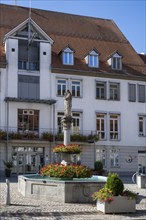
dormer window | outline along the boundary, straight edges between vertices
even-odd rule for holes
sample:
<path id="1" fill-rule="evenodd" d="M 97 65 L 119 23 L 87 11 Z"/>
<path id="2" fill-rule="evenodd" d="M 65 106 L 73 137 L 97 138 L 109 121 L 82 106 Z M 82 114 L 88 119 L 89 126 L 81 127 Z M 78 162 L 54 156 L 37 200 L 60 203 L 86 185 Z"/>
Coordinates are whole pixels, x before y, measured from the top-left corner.
<path id="1" fill-rule="evenodd" d="M 108 61 L 109 65 L 111 65 L 111 68 L 115 70 L 121 70 L 122 68 L 122 56 L 120 54 L 116 53 L 114 53 L 110 58 Z"/>
<path id="2" fill-rule="evenodd" d="M 121 68 L 121 57 L 113 57 L 112 62 L 112 68 L 115 69 L 120 70 Z"/>
<path id="3" fill-rule="evenodd" d="M 69 49 L 71 48 L 66 48 L 65 50 L 64 48 L 63 55 L 63 64 L 66 65 L 73 65 L 74 63 L 74 57 L 73 54 L 74 56 L 73 52 L 74 54 L 73 50 Z"/>
<path id="4" fill-rule="evenodd" d="M 89 67 L 91 67 L 98 68 L 99 66 L 99 54 L 94 50 L 92 50 L 85 58 L 85 60 Z"/>

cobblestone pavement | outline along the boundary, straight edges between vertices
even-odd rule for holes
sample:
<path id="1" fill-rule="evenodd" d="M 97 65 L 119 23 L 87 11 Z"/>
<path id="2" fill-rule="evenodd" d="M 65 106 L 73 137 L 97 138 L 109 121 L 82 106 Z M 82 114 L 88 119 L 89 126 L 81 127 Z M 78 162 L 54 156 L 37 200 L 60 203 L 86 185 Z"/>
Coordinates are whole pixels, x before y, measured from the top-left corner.
<path id="1" fill-rule="evenodd" d="M 132 214 L 106 214 L 106 215 L 96 210 L 96 204 L 69 204 L 71 203 L 63 204 L 57 203 L 49 201 L 37 200 L 32 199 L 28 199 L 22 196 L 17 190 L 17 178 L 13 177 L 9 178 L 10 182 L 10 205 L 5 206 L 5 197 L 6 187 L 5 178 L 1 176 L 0 181 L 0 220 L 49 220 L 95 220 L 99 219 L 110 220 L 117 220 L 132 219 L 139 220 L 141 219 L 146 220 L 146 189 L 138 189 L 137 185 L 132 183 L 131 178 L 127 177 L 122 177 L 126 189 L 129 189 L 139 193 L 139 199 L 136 205 L 136 213 Z"/>

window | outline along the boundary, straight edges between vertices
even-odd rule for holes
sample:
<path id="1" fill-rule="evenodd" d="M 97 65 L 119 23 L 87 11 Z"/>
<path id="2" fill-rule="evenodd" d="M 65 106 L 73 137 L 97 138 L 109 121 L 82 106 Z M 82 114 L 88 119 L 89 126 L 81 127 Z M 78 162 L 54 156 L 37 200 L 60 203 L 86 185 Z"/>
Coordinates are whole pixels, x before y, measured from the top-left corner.
<path id="1" fill-rule="evenodd" d="M 139 136 L 146 136 L 146 115 L 140 115 L 139 118 Z"/>
<path id="2" fill-rule="evenodd" d="M 117 149 L 111 149 L 110 152 L 110 166 L 113 167 L 119 167 L 120 166 L 119 157 L 119 150 Z"/>
<path id="3" fill-rule="evenodd" d="M 109 99 L 112 100 L 119 101 L 120 99 L 120 87 L 119 83 L 110 83 L 109 88 Z"/>
<path id="4" fill-rule="evenodd" d="M 61 120 L 64 115 L 64 113 L 62 112 L 58 112 L 57 115 L 57 132 L 59 133 L 63 133 L 63 124 L 62 126 Z"/>
<path id="5" fill-rule="evenodd" d="M 63 64 L 68 65 L 73 65 L 74 61 L 73 52 L 70 48 L 66 48 L 63 52 Z"/>
<path id="6" fill-rule="evenodd" d="M 112 68 L 118 70 L 122 69 L 121 68 L 121 57 L 113 57 L 112 60 Z"/>
<path id="7" fill-rule="evenodd" d="M 141 102 L 145 102 L 145 85 L 138 85 L 138 101 Z"/>
<path id="8" fill-rule="evenodd" d="M 119 132 L 119 128 L 120 116 L 116 114 L 110 114 L 110 140 L 118 140 L 120 135 Z"/>
<path id="9" fill-rule="evenodd" d="M 136 85 L 134 84 L 130 84 L 128 85 L 129 97 L 129 101 L 134 102 L 136 102 Z"/>
<path id="10" fill-rule="evenodd" d="M 26 40 L 19 40 L 19 44 L 18 57 L 18 69 L 31 70 L 35 70 L 33 71 L 39 70 L 39 54 L 40 48 L 39 50 L 40 45 L 39 42 L 33 41 L 28 45 L 28 41 Z"/>
<path id="11" fill-rule="evenodd" d="M 63 79 L 58 79 L 57 82 L 57 95 L 62 96 L 63 96 L 66 91 L 67 87 L 67 80 Z"/>
<path id="12" fill-rule="evenodd" d="M 96 82 L 96 99 L 106 99 L 106 82 Z"/>
<path id="13" fill-rule="evenodd" d="M 92 50 L 92 51 L 88 53 L 88 54 L 85 58 L 86 65 L 87 63 L 89 67 L 91 67 L 98 68 L 99 66 L 99 56 L 98 52 L 97 52 L 94 50 Z"/>
<path id="14" fill-rule="evenodd" d="M 73 120 L 72 127 L 72 131 L 73 135 L 75 133 L 79 133 L 81 130 L 81 123 L 82 113 L 78 112 L 80 113 L 76 112 L 73 112 L 72 114 Z M 62 133 L 63 131 L 63 126 L 61 122 L 61 120 L 64 115 L 64 113 L 62 112 L 58 112 L 57 115 L 57 124 L 58 130 L 57 128 L 58 133 Z"/>
<path id="15" fill-rule="evenodd" d="M 106 156 L 106 150 L 104 149 L 96 149 L 96 161 L 101 161 L 104 167 L 106 167 L 106 159 L 107 161 Z"/>
<path id="16" fill-rule="evenodd" d="M 72 125 L 72 129 L 73 133 L 79 133 L 81 130 L 81 113 L 78 113 L 74 112 L 73 114 L 72 112 L 73 121 Z"/>
<path id="17" fill-rule="evenodd" d="M 122 68 L 122 56 L 118 53 L 117 52 L 111 55 L 111 56 L 107 61 L 109 65 L 110 65 L 112 69 L 117 70 L 121 70 Z"/>
<path id="18" fill-rule="evenodd" d="M 28 132 L 29 131 L 33 131 L 38 132 L 39 130 L 39 111 L 37 110 L 18 109 L 18 131 Z"/>
<path id="19" fill-rule="evenodd" d="M 99 140 L 105 140 L 106 136 L 106 123 L 105 119 L 106 115 L 104 114 L 97 114 L 96 117 L 96 126 L 97 132 L 99 136 Z"/>
<path id="20" fill-rule="evenodd" d="M 99 66 L 99 58 L 98 53 L 97 53 L 94 51 L 92 51 L 89 55 L 88 59 L 89 59 L 88 63 L 89 67 L 93 67 L 98 68 Z"/>
<path id="21" fill-rule="evenodd" d="M 19 98 L 34 99 L 39 99 L 40 97 L 40 80 L 39 76 L 31 76 L 23 75 L 19 75 L 18 78 L 18 96 Z"/>
<path id="22" fill-rule="evenodd" d="M 72 80 L 71 85 L 72 89 L 71 87 L 72 95 L 74 97 L 80 97 L 81 95 L 81 82 L 76 80 Z"/>

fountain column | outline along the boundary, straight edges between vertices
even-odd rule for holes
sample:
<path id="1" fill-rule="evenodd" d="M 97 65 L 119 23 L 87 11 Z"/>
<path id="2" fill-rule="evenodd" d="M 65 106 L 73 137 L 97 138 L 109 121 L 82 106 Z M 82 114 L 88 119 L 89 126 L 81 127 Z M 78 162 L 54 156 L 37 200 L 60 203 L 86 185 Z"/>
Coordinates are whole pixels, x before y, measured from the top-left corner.
<path id="1" fill-rule="evenodd" d="M 70 133 L 72 120 L 73 120 L 71 115 L 72 101 L 72 95 L 70 91 L 68 89 L 65 93 L 64 98 L 64 115 L 61 120 L 62 124 L 63 124 L 64 138 L 64 145 L 66 145 L 70 144 Z"/>

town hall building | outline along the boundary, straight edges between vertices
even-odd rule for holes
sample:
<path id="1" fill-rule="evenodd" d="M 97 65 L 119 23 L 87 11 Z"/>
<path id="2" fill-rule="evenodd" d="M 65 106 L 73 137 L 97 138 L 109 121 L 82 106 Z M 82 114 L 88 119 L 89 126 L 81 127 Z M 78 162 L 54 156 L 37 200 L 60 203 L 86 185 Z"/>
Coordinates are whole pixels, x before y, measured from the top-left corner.
<path id="1" fill-rule="evenodd" d="M 72 113 L 73 121 L 71 131 L 71 142 L 80 144 L 82 151 L 80 156 L 81 163 L 93 168 L 95 161 L 101 160 L 106 171 L 130 174 L 139 171 L 145 174 L 146 170 L 146 65 L 139 55 L 135 51 L 130 43 L 116 25 L 113 20 L 54 12 L 37 9 L 31 9 L 31 16 L 29 16 L 29 9 L 24 7 L 0 4 L 0 172 L 4 172 L 4 167 L 3 160 L 13 160 L 13 173 L 37 173 L 42 165 L 54 162 L 54 156 L 52 152 L 52 148 L 57 145 L 63 143 L 63 131 L 61 120 L 64 114 L 64 93 L 69 89 L 72 95 Z"/>

